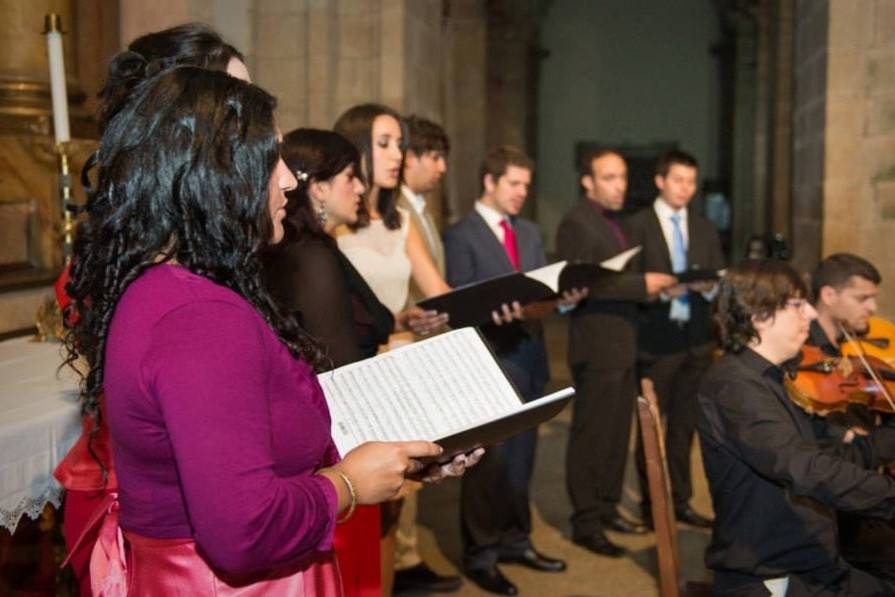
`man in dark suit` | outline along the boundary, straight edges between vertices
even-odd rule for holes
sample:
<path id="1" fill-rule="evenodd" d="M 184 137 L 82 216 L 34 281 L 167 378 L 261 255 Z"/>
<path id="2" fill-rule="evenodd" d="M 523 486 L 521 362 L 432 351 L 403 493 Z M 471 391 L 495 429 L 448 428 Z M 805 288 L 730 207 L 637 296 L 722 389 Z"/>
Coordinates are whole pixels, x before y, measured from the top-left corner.
<path id="1" fill-rule="evenodd" d="M 572 523 L 574 541 L 598 554 L 614 557 L 624 556 L 626 550 L 607 539 L 605 529 L 631 533 L 645 533 L 645 526 L 622 517 L 616 509 L 621 495 L 636 389 L 636 304 L 676 283 L 672 276 L 659 273 L 632 273 L 630 263 L 625 272 L 591 289 L 588 298 L 573 311 L 569 328 L 569 364 L 576 390 L 566 461 L 566 483 L 573 508 Z M 624 159 L 616 151 L 601 149 L 589 153 L 582 162 L 579 176 L 584 196 L 559 224 L 556 244 L 558 256 L 563 259 L 599 263 L 631 247 L 617 220 L 617 214 L 623 207 L 627 185 L 627 169 Z"/>
<path id="2" fill-rule="evenodd" d="M 461 526 L 464 549 L 463 567 L 466 575 L 483 589 L 500 594 L 515 595 L 519 591 L 498 569 L 497 562 L 514 562 L 542 571 L 558 572 L 565 569 L 565 563 L 536 552 L 530 541 L 531 519 L 529 504 L 529 485 L 535 455 L 536 429 L 513 437 L 487 450 L 481 462 L 464 476 L 461 483 Z M 452 286 L 458 286 L 518 271 L 530 270 L 546 265 L 546 260 L 538 228 L 533 222 L 518 217 L 526 199 L 534 164 L 520 149 L 501 147 L 487 153 L 480 171 L 482 193 L 472 212 L 444 233 L 447 281 Z M 505 306 L 502 318 L 495 314 L 495 323 L 482 327 L 482 331 L 494 350 L 500 363 L 526 402 L 540 396 L 549 378 L 549 373 L 542 327 L 538 321 L 524 321 L 517 303 L 512 310 Z"/>
<path id="3" fill-rule="evenodd" d="M 653 380 L 666 425 L 666 448 L 673 500 L 678 520 L 698 527 L 710 527 L 713 521 L 691 509 L 689 503 L 692 493 L 690 470 L 690 456 L 698 415 L 696 394 L 702 375 L 711 362 L 713 347 L 711 324 L 711 302 L 717 290 L 714 280 L 674 286 L 663 294 L 661 298 L 642 307 L 639 340 L 639 359 L 640 375 Z M 720 270 L 724 265 L 719 236 L 708 219 L 687 209 L 697 189 L 698 164 L 694 157 L 682 151 L 672 150 L 658 159 L 655 181 L 660 193 L 653 205 L 633 215 L 627 224 L 631 241 L 643 246 L 640 263 L 643 270 L 679 273 L 693 269 Z M 644 497 L 644 516 L 650 519 L 649 502 L 641 466 L 641 485 Z"/>

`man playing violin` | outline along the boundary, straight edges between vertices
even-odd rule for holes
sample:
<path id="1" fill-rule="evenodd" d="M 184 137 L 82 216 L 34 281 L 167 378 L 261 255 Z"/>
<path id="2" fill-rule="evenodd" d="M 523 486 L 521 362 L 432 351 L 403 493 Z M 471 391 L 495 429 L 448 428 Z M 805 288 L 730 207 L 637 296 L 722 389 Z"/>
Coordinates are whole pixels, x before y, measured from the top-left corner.
<path id="1" fill-rule="evenodd" d="M 873 264 L 857 255 L 839 252 L 821 261 L 811 277 L 817 319 L 812 322 L 806 344 L 816 346 L 826 356 L 837 359 L 843 357 L 841 346 L 846 340 L 844 332 L 854 337 L 864 334 L 877 307 L 876 300 L 881 282 L 881 276 Z M 883 578 L 895 580 L 895 531 L 878 520 L 846 512 L 838 512 L 840 544 L 843 556 L 849 563 Z M 832 419 L 849 430 L 843 437 L 843 441 L 850 441 L 854 434 L 865 435 L 875 426 L 875 415 L 861 404 L 851 404 L 846 415 L 831 414 Z"/>
<path id="2" fill-rule="evenodd" d="M 845 253 L 840 253 L 829 256 L 820 263 L 812 276 L 812 287 L 818 319 L 812 322 L 807 343 L 818 347 L 830 357 L 841 357 L 840 344 L 843 340 L 843 327 L 848 334 L 859 335 L 866 332 L 870 320 L 877 308 L 876 299 L 881 281 L 881 277 L 878 271 L 870 262 L 856 255 Z"/>
<path id="3" fill-rule="evenodd" d="M 784 364 L 798 354 L 817 315 L 807 298 L 809 292 L 799 273 L 784 261 L 748 261 L 729 269 L 720 284 L 715 316 L 724 355 L 707 370 L 698 394 L 700 410 L 698 430 L 716 516 L 712 539 L 706 553 L 706 564 L 715 571 L 714 595 L 768 595 L 794 597 L 810 595 L 895 595 L 895 586 L 850 565 L 841 558 L 837 538 L 836 509 L 892 519 L 895 515 L 895 480 L 876 474 L 875 467 L 895 459 L 895 425 L 890 421 L 847 443 L 826 419 L 809 415 L 790 401 L 784 388 Z"/>

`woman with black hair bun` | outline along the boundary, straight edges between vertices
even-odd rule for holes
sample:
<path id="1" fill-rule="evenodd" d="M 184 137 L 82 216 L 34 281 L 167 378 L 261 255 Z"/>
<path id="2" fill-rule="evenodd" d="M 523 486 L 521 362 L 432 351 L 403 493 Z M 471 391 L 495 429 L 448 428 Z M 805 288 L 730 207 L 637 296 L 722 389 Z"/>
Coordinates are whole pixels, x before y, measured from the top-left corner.
<path id="1" fill-rule="evenodd" d="M 209 26 L 199 23 L 190 23 L 141 36 L 130 43 L 127 50 L 113 57 L 108 67 L 106 81 L 100 93 L 101 102 L 98 114 L 98 132 L 103 133 L 109 121 L 121 108 L 135 88 L 147 79 L 177 65 L 187 65 L 226 72 L 235 77 L 248 81 L 249 77 L 242 54 Z M 102 419 L 101 399 L 97 398 L 84 404 L 83 434 L 53 473 L 66 491 L 64 499 L 63 533 L 69 553 L 69 562 L 78 581 L 81 597 L 90 597 L 89 557 L 95 536 L 88 533 L 79 543 L 77 550 L 73 551 L 90 517 L 106 495 L 118 489 L 109 444 L 108 431 Z M 55 285 L 57 298 L 69 324 L 77 319 L 66 291 L 70 271 L 66 268 Z M 88 177 L 96 162 L 95 153 L 88 161 L 82 173 L 82 182 L 89 193 L 91 185 Z"/>
<path id="2" fill-rule="evenodd" d="M 298 184 L 279 155 L 272 97 L 260 89 L 219 72 L 184 67 L 169 70 L 141 84 L 108 123 L 98 154 L 96 187 L 88 195 L 87 216 L 76 242 L 69 290 L 79 317 L 65 343 L 72 359 L 84 357 L 90 369 L 82 387 L 81 400 L 88 405 L 103 393 L 120 489 L 116 506 L 112 498 L 93 555 L 94 587 L 115 594 L 138 596 L 182 594 L 337 596 L 342 594 L 332 549 L 333 531 L 338 518 L 349 518 L 357 505 L 378 503 L 396 496 L 409 473 L 419 472 L 432 481 L 463 472 L 464 462 L 423 470 L 417 458 L 436 456 L 442 449 L 429 442 L 368 442 L 339 458 L 330 434 L 330 416 L 312 368 L 322 363 L 320 345 L 275 304 L 262 281 L 260 253 L 284 237 L 286 193 Z M 119 527 L 128 546 L 119 545 Z"/>

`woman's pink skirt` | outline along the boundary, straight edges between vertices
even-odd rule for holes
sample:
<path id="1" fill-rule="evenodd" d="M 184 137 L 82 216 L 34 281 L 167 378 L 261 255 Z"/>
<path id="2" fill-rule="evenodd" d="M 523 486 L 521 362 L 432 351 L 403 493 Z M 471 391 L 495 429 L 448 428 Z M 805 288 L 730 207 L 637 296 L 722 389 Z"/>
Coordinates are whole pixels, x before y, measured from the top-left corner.
<path id="1" fill-rule="evenodd" d="M 289 566 L 248 577 L 229 577 L 212 570 L 204 559 L 197 553 L 196 544 L 192 539 L 153 539 L 125 532 L 127 562 L 128 596 L 141 597 L 206 595 L 220 597 L 338 597 L 342 595 L 338 571 L 333 553 L 312 563 Z"/>
<path id="2" fill-rule="evenodd" d="M 76 553 L 91 529 L 99 528 L 90 559 L 90 576 L 94 597 L 174 597 L 178 596 L 253 597 L 343 597 L 343 592 L 334 552 L 320 554 L 316 560 L 303 562 L 246 576 L 236 576 L 223 574 L 211 568 L 206 560 L 198 553 L 196 543 L 192 538 L 174 539 L 156 539 L 122 531 L 118 524 L 117 494 L 109 494 L 86 527 L 84 533 L 69 557 Z"/>

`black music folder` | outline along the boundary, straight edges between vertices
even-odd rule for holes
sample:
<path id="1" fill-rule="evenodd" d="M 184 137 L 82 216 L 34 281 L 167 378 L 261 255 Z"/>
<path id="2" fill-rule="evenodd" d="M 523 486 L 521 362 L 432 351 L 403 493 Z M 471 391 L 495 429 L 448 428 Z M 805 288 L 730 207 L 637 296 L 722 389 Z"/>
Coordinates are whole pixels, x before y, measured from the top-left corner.
<path id="1" fill-rule="evenodd" d="M 673 275 L 677 278 L 679 283 L 690 283 L 706 281 L 716 281 L 724 274 L 725 270 L 703 269 L 696 266 L 685 271 Z"/>
<path id="2" fill-rule="evenodd" d="M 523 306 L 536 302 L 556 299 L 564 292 L 578 288 L 590 288 L 602 278 L 610 277 L 623 270 L 629 261 L 640 252 L 641 246 L 636 246 L 598 264 L 562 261 L 527 272 L 516 272 L 458 287 L 449 292 L 416 303 L 421 308 L 450 314 L 449 324 L 454 328 L 481 325 L 491 321 L 491 313 L 503 305 L 517 301 Z"/>
<path id="3" fill-rule="evenodd" d="M 431 462 L 446 463 L 459 453 L 467 453 L 481 446 L 487 447 L 553 418 L 571 399 L 575 390 L 568 388 L 524 404 L 517 390 L 501 368 L 487 344 L 475 328 L 463 328 L 405 346 L 319 375 L 332 419 L 332 435 L 341 455 L 367 441 L 430 440 L 442 446 L 445 451 Z"/>

